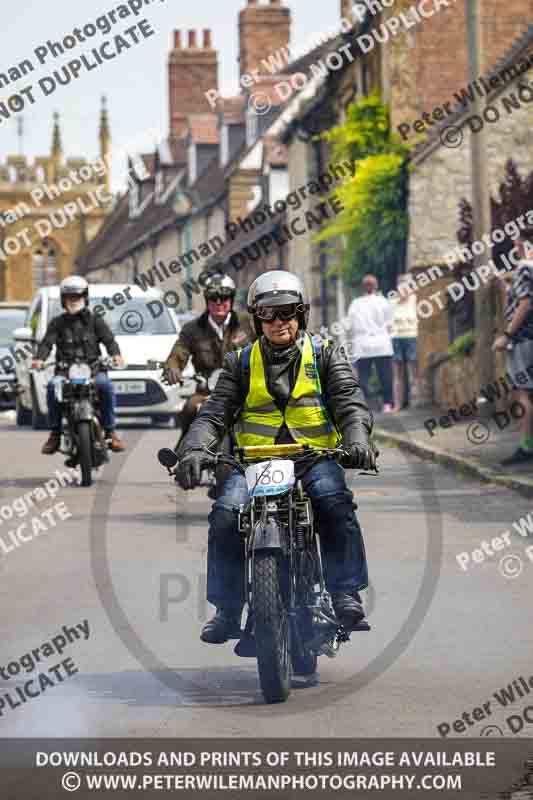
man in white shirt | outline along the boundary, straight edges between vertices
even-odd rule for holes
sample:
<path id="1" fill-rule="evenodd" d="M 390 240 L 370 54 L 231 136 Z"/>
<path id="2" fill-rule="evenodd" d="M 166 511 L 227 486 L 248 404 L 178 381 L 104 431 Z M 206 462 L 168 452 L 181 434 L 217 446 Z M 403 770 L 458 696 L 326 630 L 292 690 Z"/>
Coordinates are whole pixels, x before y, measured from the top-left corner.
<path id="1" fill-rule="evenodd" d="M 374 275 L 365 275 L 362 282 L 364 294 L 353 300 L 349 308 L 346 323 L 353 359 L 353 365 L 357 369 L 361 386 L 368 401 L 368 387 L 373 363 L 375 364 L 383 396 L 383 413 L 390 413 L 393 407 L 392 384 L 392 360 L 393 348 L 390 334 L 393 316 L 393 310 L 390 304 L 378 291 L 378 282 Z"/>

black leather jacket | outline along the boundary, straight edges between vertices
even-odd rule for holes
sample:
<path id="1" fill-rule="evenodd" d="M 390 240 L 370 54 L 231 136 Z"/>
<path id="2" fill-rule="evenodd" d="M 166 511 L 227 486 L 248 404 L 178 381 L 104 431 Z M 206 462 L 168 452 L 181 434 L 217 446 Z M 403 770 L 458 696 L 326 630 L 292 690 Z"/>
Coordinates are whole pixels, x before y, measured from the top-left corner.
<path id="1" fill-rule="evenodd" d="M 120 355 L 120 348 L 113 334 L 108 326 L 100 316 L 92 314 L 87 308 L 75 315 L 64 313 L 52 319 L 49 324 L 45 335 L 38 348 L 36 357 L 45 362 L 54 344 L 56 347 L 56 361 L 64 361 L 69 363 L 78 358 L 87 360 L 91 365 L 101 357 L 100 343 L 104 344 L 109 356 Z"/>
<path id="2" fill-rule="evenodd" d="M 326 407 L 342 436 L 342 444 L 346 447 L 355 443 L 367 447 L 373 424 L 373 416 L 365 401 L 363 393 L 342 347 L 329 346 L 321 349 L 317 356 L 317 365 Z M 249 388 L 249 375 L 236 353 L 231 353 L 226 356 L 221 374 L 215 389 L 203 406 L 182 442 L 178 451 L 178 457 L 183 457 L 189 450 L 206 448 L 213 449 L 221 441 L 226 431 L 232 428 L 233 424 L 244 404 Z M 287 377 L 280 380 L 279 371 L 280 359 L 270 362 L 268 345 L 262 336 L 260 341 L 267 372 L 266 378 L 267 386 L 277 405 L 283 410 L 295 384 L 301 357 L 299 350 L 296 359 L 288 353 L 291 363 L 285 373 Z"/>

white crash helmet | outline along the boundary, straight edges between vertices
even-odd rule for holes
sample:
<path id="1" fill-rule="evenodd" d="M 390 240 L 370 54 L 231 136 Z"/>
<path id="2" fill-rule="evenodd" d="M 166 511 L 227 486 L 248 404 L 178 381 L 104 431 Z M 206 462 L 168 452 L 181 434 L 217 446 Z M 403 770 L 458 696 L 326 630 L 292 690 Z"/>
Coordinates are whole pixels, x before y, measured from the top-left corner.
<path id="1" fill-rule="evenodd" d="M 63 280 L 60 285 L 60 295 L 61 305 L 65 308 L 65 296 L 84 298 L 86 308 L 89 300 L 89 286 L 87 282 L 82 276 L 72 275 Z"/>
<path id="2" fill-rule="evenodd" d="M 220 273 L 214 273 L 204 282 L 204 296 L 206 300 L 218 298 L 234 300 L 236 291 L 236 284 L 230 276 Z"/>
<path id="3" fill-rule="evenodd" d="M 266 272 L 259 276 L 250 286 L 247 299 L 247 311 L 254 316 L 256 331 L 261 332 L 261 325 L 255 314 L 257 308 L 261 305 L 274 306 L 285 305 L 293 303 L 302 306 L 302 311 L 297 315 L 300 329 L 305 330 L 307 326 L 309 313 L 309 304 L 305 295 L 305 290 L 302 282 L 296 275 L 280 269 Z"/>

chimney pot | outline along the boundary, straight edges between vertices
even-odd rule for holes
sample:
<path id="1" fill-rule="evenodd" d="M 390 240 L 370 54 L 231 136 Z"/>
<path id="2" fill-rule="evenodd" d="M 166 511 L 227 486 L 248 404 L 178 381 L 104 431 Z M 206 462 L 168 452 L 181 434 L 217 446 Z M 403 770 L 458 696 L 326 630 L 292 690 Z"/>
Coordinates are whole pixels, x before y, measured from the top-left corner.
<path id="1" fill-rule="evenodd" d="M 181 49 L 181 31 L 179 30 L 175 30 L 174 33 L 174 49 Z"/>
<path id="2" fill-rule="evenodd" d="M 204 49 L 212 49 L 212 45 L 211 30 L 209 29 L 204 29 L 203 34 L 203 45 Z"/>
<path id="3" fill-rule="evenodd" d="M 188 46 L 190 49 L 195 48 L 197 47 L 196 34 L 196 30 L 189 30 L 188 35 Z"/>

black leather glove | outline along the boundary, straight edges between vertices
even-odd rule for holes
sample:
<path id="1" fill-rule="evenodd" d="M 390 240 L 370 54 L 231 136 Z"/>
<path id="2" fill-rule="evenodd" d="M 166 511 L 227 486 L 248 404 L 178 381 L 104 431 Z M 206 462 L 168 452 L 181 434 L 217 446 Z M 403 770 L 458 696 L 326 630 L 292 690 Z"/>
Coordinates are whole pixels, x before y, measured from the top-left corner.
<path id="1" fill-rule="evenodd" d="M 168 384 L 172 386 L 177 384 L 181 382 L 181 371 L 176 368 L 172 367 L 165 367 L 164 372 L 164 377 Z"/>
<path id="2" fill-rule="evenodd" d="M 352 444 L 345 447 L 348 455 L 343 461 L 343 465 L 349 468 L 366 470 L 371 471 L 377 471 L 377 458 L 379 451 L 374 449 L 371 445 L 365 446 L 361 444 Z"/>
<path id="3" fill-rule="evenodd" d="M 176 479 L 181 488 L 187 490 L 192 489 L 199 485 L 201 478 L 202 466 L 205 456 L 202 452 L 193 450 L 182 458 L 176 471 Z"/>

